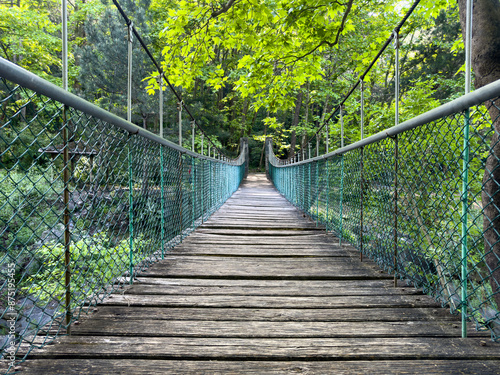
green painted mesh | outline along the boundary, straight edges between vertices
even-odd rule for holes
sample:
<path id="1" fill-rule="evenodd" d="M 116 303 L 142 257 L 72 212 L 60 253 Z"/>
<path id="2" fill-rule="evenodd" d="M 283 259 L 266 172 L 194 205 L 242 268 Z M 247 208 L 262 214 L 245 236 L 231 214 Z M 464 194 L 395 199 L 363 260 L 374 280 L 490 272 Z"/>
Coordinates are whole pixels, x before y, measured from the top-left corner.
<path id="1" fill-rule="evenodd" d="M 62 104 L 1 79 L 0 84 L 0 271 L 0 352 L 4 359 L 16 358 L 15 363 L 23 360 L 32 348 L 47 344 L 67 329 L 66 315 L 73 322 L 112 292 L 133 280 L 134 276 L 161 258 L 216 210 L 238 187 L 244 173 L 243 160 L 224 163 L 214 159 L 194 157 L 127 132 L 72 108 L 65 108 Z M 67 269 L 70 273 L 69 289 L 65 282 Z M 71 295 L 68 307 L 66 301 L 67 289 Z M 65 262 L 66 250 L 69 256 L 69 267 Z M 64 149 L 68 149 L 68 161 L 64 157 Z M 69 180 L 63 179 L 65 169 Z"/>
<path id="2" fill-rule="evenodd" d="M 467 317 L 481 329 L 490 329 L 493 340 L 500 341 L 500 144 L 498 139 L 499 119 L 498 99 L 494 99 L 463 112 L 456 113 L 402 133 L 394 138 L 388 138 L 345 153 L 304 163 L 285 164 L 270 154 L 268 161 L 269 173 L 276 187 L 285 197 L 332 233 L 356 247 L 386 270 L 422 289 L 454 313 L 462 312 L 461 287 L 467 281 Z M 467 210 L 466 221 L 462 207 L 462 196 L 464 149 L 464 127 L 468 120 L 470 125 L 467 193 L 463 200 Z M 467 279 L 462 278 L 462 260 L 461 251 L 464 238 L 467 242 Z M 462 224 L 467 229 L 462 236 Z"/>

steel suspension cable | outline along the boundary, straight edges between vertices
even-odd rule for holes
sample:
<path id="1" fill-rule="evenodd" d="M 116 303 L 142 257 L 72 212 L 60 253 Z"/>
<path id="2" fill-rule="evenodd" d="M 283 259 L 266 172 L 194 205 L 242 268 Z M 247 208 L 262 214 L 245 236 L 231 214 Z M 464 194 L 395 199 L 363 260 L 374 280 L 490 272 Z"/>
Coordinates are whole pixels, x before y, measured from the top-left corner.
<path id="1" fill-rule="evenodd" d="M 198 129 L 208 140 L 208 142 L 212 144 L 215 150 L 219 151 L 219 154 L 224 155 L 221 151 L 210 138 L 200 125 L 197 123 L 195 118 L 191 112 L 182 99 L 180 95 L 165 75 L 161 66 L 157 61 L 136 29 L 133 25 L 131 19 L 127 15 L 117 0 L 113 0 L 114 5 L 116 6 L 123 19 L 124 19 L 127 26 L 131 28 L 135 36 L 146 53 L 150 59 L 157 69 L 159 74 L 165 81 L 174 95 L 175 95 L 182 107 L 188 114 L 195 125 Z"/>
<path id="2" fill-rule="evenodd" d="M 422 0 L 416 0 L 399 23 L 394 29 L 391 34 L 377 54 L 372 60 L 368 67 L 365 70 L 358 78 L 356 82 L 338 105 L 336 106 L 334 111 L 330 115 L 323 123 L 313 136 L 310 137 L 308 141 L 309 142 L 322 131 L 326 124 L 339 112 L 341 107 L 358 87 L 360 83 L 364 79 L 393 40 L 396 32 L 398 33 L 411 15 L 420 2 Z"/>

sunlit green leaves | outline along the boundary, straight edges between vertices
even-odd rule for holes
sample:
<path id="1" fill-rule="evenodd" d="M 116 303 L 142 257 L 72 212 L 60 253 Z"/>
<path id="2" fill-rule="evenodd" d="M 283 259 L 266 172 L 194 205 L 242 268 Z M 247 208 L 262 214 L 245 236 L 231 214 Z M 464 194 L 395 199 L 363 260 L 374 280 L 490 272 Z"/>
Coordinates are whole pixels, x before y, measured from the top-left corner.
<path id="1" fill-rule="evenodd" d="M 276 0 L 237 2 L 226 10 L 222 8 L 227 4 L 207 3 L 203 4 L 190 0 L 185 0 L 174 5 L 168 11 L 169 18 L 165 22 L 165 26 L 160 36 L 163 43 L 164 68 L 175 84 L 188 88 L 192 87 L 195 80 L 208 72 L 207 84 L 217 91 L 229 84 L 243 97 L 251 97 L 254 102 L 254 109 L 265 107 L 272 111 L 289 108 L 294 102 L 288 96 L 307 81 L 313 82 L 320 79 L 322 74 L 320 53 L 335 44 L 345 25 L 352 30 L 353 26 L 352 21 L 342 22 L 344 16 L 350 9 L 346 5 L 323 0 L 314 2 L 307 0 Z"/>
<path id="2" fill-rule="evenodd" d="M 35 8 L 26 3 L 21 3 L 20 6 L 12 6 L 0 5 L 0 39 L 2 46 L 0 51 L 1 56 L 11 61 L 14 61 L 21 66 L 46 78 L 51 78 L 52 68 L 61 66 L 61 61 L 58 53 L 61 49 L 60 39 L 54 35 L 60 29 L 59 25 L 50 21 L 49 14 L 46 10 Z"/>

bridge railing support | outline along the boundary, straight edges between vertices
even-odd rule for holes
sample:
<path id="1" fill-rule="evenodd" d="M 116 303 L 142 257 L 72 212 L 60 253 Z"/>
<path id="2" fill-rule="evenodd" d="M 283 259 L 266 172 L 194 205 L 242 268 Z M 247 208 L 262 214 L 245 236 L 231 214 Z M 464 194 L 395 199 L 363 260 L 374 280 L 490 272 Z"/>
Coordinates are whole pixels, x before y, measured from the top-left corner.
<path id="1" fill-rule="evenodd" d="M 493 198 L 500 193 L 494 174 L 499 168 L 497 150 L 497 127 L 500 97 L 500 80 L 435 109 L 350 145 L 344 146 L 327 154 L 290 164 L 280 160 L 274 155 L 270 143 L 267 148 L 267 171 L 275 185 L 290 201 L 339 238 L 339 243 L 346 241 L 357 247 L 362 255 L 374 260 L 384 269 L 394 274 L 394 286 L 399 277 L 422 288 L 443 304 L 449 305 L 451 310 L 461 314 L 463 322 L 462 333 L 466 337 L 467 321 L 473 320 L 478 326 L 491 331 L 494 340 L 499 341 L 500 313 L 500 276 L 497 270 L 500 254 L 492 233 L 500 233 L 500 211 Z"/>
<path id="2" fill-rule="evenodd" d="M 132 282 L 137 273 L 164 257 L 166 251 L 177 244 L 212 213 L 236 190 L 248 167 L 248 140 L 242 140 L 241 154 L 236 160 L 224 156 L 220 160 L 188 150 L 92 104 L 42 79 L 0 57 L 0 99 L 3 103 L 0 133 L 12 135 L 0 138 L 0 201 L 0 270 L 9 269 L 9 278 L 0 282 L 0 294 L 10 296 L 9 308 L 0 310 L 0 319 L 11 319 L 16 328 L 16 336 L 11 340 L 0 343 L 0 354 L 7 350 L 17 354 L 15 364 L 23 360 L 32 348 L 40 342 L 49 343 L 61 332 L 71 333 L 71 324 L 112 292 Z"/>

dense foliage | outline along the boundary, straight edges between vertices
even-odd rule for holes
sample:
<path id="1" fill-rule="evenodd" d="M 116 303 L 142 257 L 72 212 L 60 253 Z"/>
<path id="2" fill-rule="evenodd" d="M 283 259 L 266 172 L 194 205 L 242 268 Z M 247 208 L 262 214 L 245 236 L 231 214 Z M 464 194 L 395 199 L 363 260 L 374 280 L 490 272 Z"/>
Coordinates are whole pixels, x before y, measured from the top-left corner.
<path id="1" fill-rule="evenodd" d="M 252 166 L 262 166 L 262 148 L 265 135 L 274 137 L 278 150 L 285 156 L 306 148 L 305 141 L 324 120 L 368 65 L 408 9 L 409 4 L 397 1 L 348 1 L 342 2 L 299 0 L 283 0 L 210 2 L 161 0 L 143 1 L 126 1 L 120 2 L 156 58 L 162 61 L 164 71 L 196 118 L 198 124 L 230 153 L 237 154 L 240 136 L 251 136 Z M 401 117 L 405 119 L 420 113 L 461 92 L 463 58 L 458 10 L 455 4 L 442 0 L 438 2 L 422 1 L 401 31 Z M 127 31 L 125 23 L 111 2 L 97 0 L 69 2 L 70 68 L 70 83 L 72 91 L 122 116 L 126 113 L 126 71 Z M 0 5 L 0 51 L 2 56 L 58 84 L 61 82 L 60 4 L 51 0 L 20 0 Z M 366 134 L 372 134 L 391 125 L 394 120 L 394 51 L 389 47 L 365 79 L 366 115 Z M 158 89 L 155 68 L 134 40 L 134 67 L 133 122 L 158 133 Z M 346 141 L 351 142 L 359 139 L 359 91 L 356 91 L 346 106 Z M 166 89 L 165 94 L 166 137 L 177 143 L 177 106 L 175 97 Z M 190 146 L 190 119 L 183 114 L 184 146 Z M 330 149 L 339 143 L 339 127 L 334 123 L 330 127 Z M 197 133 L 196 143 L 199 150 L 202 141 Z"/>

